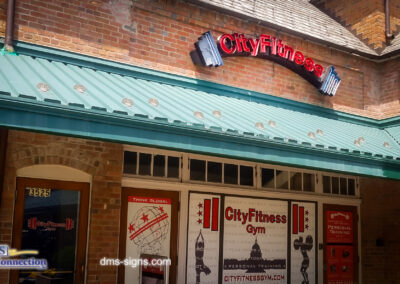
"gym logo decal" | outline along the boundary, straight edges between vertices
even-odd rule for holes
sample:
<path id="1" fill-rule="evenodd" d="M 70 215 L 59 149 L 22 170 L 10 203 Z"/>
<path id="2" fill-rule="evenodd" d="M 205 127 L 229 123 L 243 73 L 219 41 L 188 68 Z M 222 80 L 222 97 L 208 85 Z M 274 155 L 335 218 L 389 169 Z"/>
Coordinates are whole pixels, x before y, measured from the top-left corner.
<path id="1" fill-rule="evenodd" d="M 308 203 L 294 203 L 291 204 L 292 216 L 292 269 L 292 281 L 296 280 L 296 283 L 300 283 L 304 284 L 315 283 L 315 277 L 309 278 L 310 274 L 314 276 L 315 270 L 315 247 L 314 243 L 315 235 L 315 209 L 314 204 Z M 311 274 L 309 270 L 311 265 Z"/>

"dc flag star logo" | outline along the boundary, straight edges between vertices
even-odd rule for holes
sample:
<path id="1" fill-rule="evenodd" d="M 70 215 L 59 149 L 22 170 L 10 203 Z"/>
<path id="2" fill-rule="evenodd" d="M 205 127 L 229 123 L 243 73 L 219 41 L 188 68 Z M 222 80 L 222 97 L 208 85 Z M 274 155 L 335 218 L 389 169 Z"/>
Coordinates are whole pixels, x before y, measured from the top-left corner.
<path id="1" fill-rule="evenodd" d="M 218 224 L 219 202 L 219 198 L 213 198 L 211 199 L 204 199 L 203 202 L 199 202 L 197 206 L 198 213 L 197 211 L 198 218 L 196 222 L 199 224 L 202 224 L 203 229 L 210 229 L 213 231 L 218 231 Z"/>

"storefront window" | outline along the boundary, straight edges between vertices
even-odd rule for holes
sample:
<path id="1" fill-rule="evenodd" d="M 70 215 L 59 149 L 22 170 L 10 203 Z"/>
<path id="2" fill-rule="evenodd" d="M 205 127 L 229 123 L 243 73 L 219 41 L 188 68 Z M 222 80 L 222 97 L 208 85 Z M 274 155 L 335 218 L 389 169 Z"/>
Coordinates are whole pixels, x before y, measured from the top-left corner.
<path id="1" fill-rule="evenodd" d="M 138 175 L 143 176 L 150 176 L 162 178 L 172 178 L 176 179 L 180 177 L 180 158 L 178 157 L 168 156 L 160 154 L 140 153 L 136 152 L 126 151 L 124 153 L 124 174 Z"/>
<path id="2" fill-rule="evenodd" d="M 200 181 L 205 181 L 205 174 L 206 166 L 206 162 L 202 160 L 191 159 L 190 162 L 190 178 L 191 180 Z"/>
<path id="3" fill-rule="evenodd" d="M 291 172 L 290 174 L 291 176 L 290 185 L 290 189 L 293 190 L 301 191 L 302 189 L 302 174 L 300 173 L 295 173 Z"/>
<path id="4" fill-rule="evenodd" d="M 140 153 L 139 158 L 139 175 L 151 175 L 151 154 L 148 154 Z"/>
<path id="5" fill-rule="evenodd" d="M 233 164 L 224 164 L 224 182 L 227 184 L 238 184 L 238 166 Z"/>
<path id="6" fill-rule="evenodd" d="M 277 170 L 276 173 L 276 187 L 279 189 L 288 189 L 288 183 L 289 179 L 288 175 L 288 171 L 283 171 Z"/>
<path id="7" fill-rule="evenodd" d="M 339 178 L 337 177 L 332 177 L 332 194 L 339 194 Z"/>
<path id="8" fill-rule="evenodd" d="M 168 156 L 168 160 L 167 175 L 168 178 L 179 178 L 179 170 L 180 158 L 178 157 L 174 157 Z"/>
<path id="9" fill-rule="evenodd" d="M 251 186 L 253 186 L 253 167 L 244 166 L 240 166 L 240 185 Z"/>
<path id="10" fill-rule="evenodd" d="M 275 188 L 274 180 L 275 178 L 275 173 L 274 169 L 270 169 L 262 168 L 261 172 L 262 178 L 262 187 L 271 188 Z"/>
<path id="11" fill-rule="evenodd" d="M 348 195 L 354 196 L 355 194 L 355 180 L 353 179 L 348 179 Z"/>
<path id="12" fill-rule="evenodd" d="M 306 191 L 311 192 L 315 192 L 315 174 L 305 173 L 303 173 L 303 190 Z"/>
<path id="13" fill-rule="evenodd" d="M 125 151 L 124 154 L 124 173 L 131 174 L 137 174 L 137 153 L 135 152 L 131 152 Z"/>
<path id="14" fill-rule="evenodd" d="M 220 163 L 214 162 L 210 162 L 210 160 L 207 164 L 207 181 L 210 182 L 214 182 L 221 183 L 222 181 L 222 164 Z"/>
<path id="15" fill-rule="evenodd" d="M 163 155 L 154 155 L 153 160 L 153 175 L 159 177 L 165 177 L 165 156 Z"/>
<path id="16" fill-rule="evenodd" d="M 323 192 L 326 193 L 330 194 L 331 192 L 331 177 L 329 176 L 323 176 Z"/>
<path id="17" fill-rule="evenodd" d="M 356 192 L 355 186 L 355 179 L 353 178 L 339 177 L 323 176 L 323 193 L 332 194 L 339 194 L 344 196 L 348 195 L 349 196 L 355 196 Z"/>
<path id="18" fill-rule="evenodd" d="M 347 195 L 347 179 L 345 178 L 340 178 L 340 194 L 343 195 Z"/>
<path id="19" fill-rule="evenodd" d="M 320 182 L 320 176 L 315 173 L 294 168 L 274 166 L 255 163 L 251 163 L 241 164 L 241 161 L 234 161 L 225 163 L 206 156 L 203 158 L 198 155 L 191 158 L 191 155 L 177 157 L 165 155 L 161 153 L 151 153 L 150 151 L 146 153 L 134 152 L 125 152 L 124 157 L 124 173 L 142 176 L 144 175 L 167 179 L 177 179 L 181 177 L 184 165 L 188 162 L 188 175 L 190 181 L 209 183 L 216 185 L 231 185 L 251 187 L 262 189 L 278 189 L 289 190 L 293 192 L 304 192 L 321 193 L 333 195 L 348 196 L 356 196 L 356 188 L 355 179 L 344 176 L 323 175 Z M 322 182 L 320 189 L 317 185 Z M 185 173 L 183 179 L 187 176 Z"/>

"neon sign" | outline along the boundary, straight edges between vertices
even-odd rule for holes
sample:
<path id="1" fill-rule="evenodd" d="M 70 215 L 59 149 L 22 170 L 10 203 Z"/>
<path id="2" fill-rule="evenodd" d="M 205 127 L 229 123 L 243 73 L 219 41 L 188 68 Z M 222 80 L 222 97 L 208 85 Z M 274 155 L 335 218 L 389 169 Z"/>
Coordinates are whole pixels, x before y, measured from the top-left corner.
<path id="1" fill-rule="evenodd" d="M 286 44 L 280 39 L 270 35 L 262 34 L 258 37 L 254 38 L 247 38 L 242 34 L 224 34 L 218 37 L 217 44 L 214 41 L 211 32 L 209 31 L 201 36 L 195 44 L 197 55 L 192 52 L 191 56 L 195 63 L 200 63 L 206 66 L 211 66 L 218 67 L 223 65 L 222 57 L 237 56 L 245 56 L 258 57 L 270 60 L 284 66 L 298 74 L 315 86 L 322 94 L 331 96 L 335 95 L 341 81 L 334 67 L 330 65 L 325 71 L 322 65 L 316 64 L 312 58 L 306 56 L 300 51 Z"/>
<path id="2" fill-rule="evenodd" d="M 74 220 L 67 217 L 65 223 L 58 223 L 50 221 L 39 221 L 37 217 L 33 217 L 28 219 L 28 228 L 32 230 L 36 230 L 37 228 L 42 227 L 46 229 L 44 230 L 50 231 L 54 231 L 58 228 L 63 228 L 68 231 L 74 229 Z"/>

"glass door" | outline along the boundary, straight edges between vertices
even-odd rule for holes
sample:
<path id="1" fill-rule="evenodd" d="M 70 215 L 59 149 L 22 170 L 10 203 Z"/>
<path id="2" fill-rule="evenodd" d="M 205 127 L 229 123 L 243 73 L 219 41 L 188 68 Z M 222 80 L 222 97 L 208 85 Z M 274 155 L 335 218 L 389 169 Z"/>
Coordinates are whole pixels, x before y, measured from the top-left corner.
<path id="1" fill-rule="evenodd" d="M 20 250 L 37 250 L 39 254 L 35 258 L 47 260 L 48 268 L 44 270 L 23 269 L 12 273 L 12 283 L 83 283 L 84 275 L 88 206 L 89 184 L 83 183 L 45 180 L 22 178 L 17 180 L 17 199 L 15 213 L 13 248 Z M 29 258 L 33 255 L 26 255 L 19 258 Z"/>

